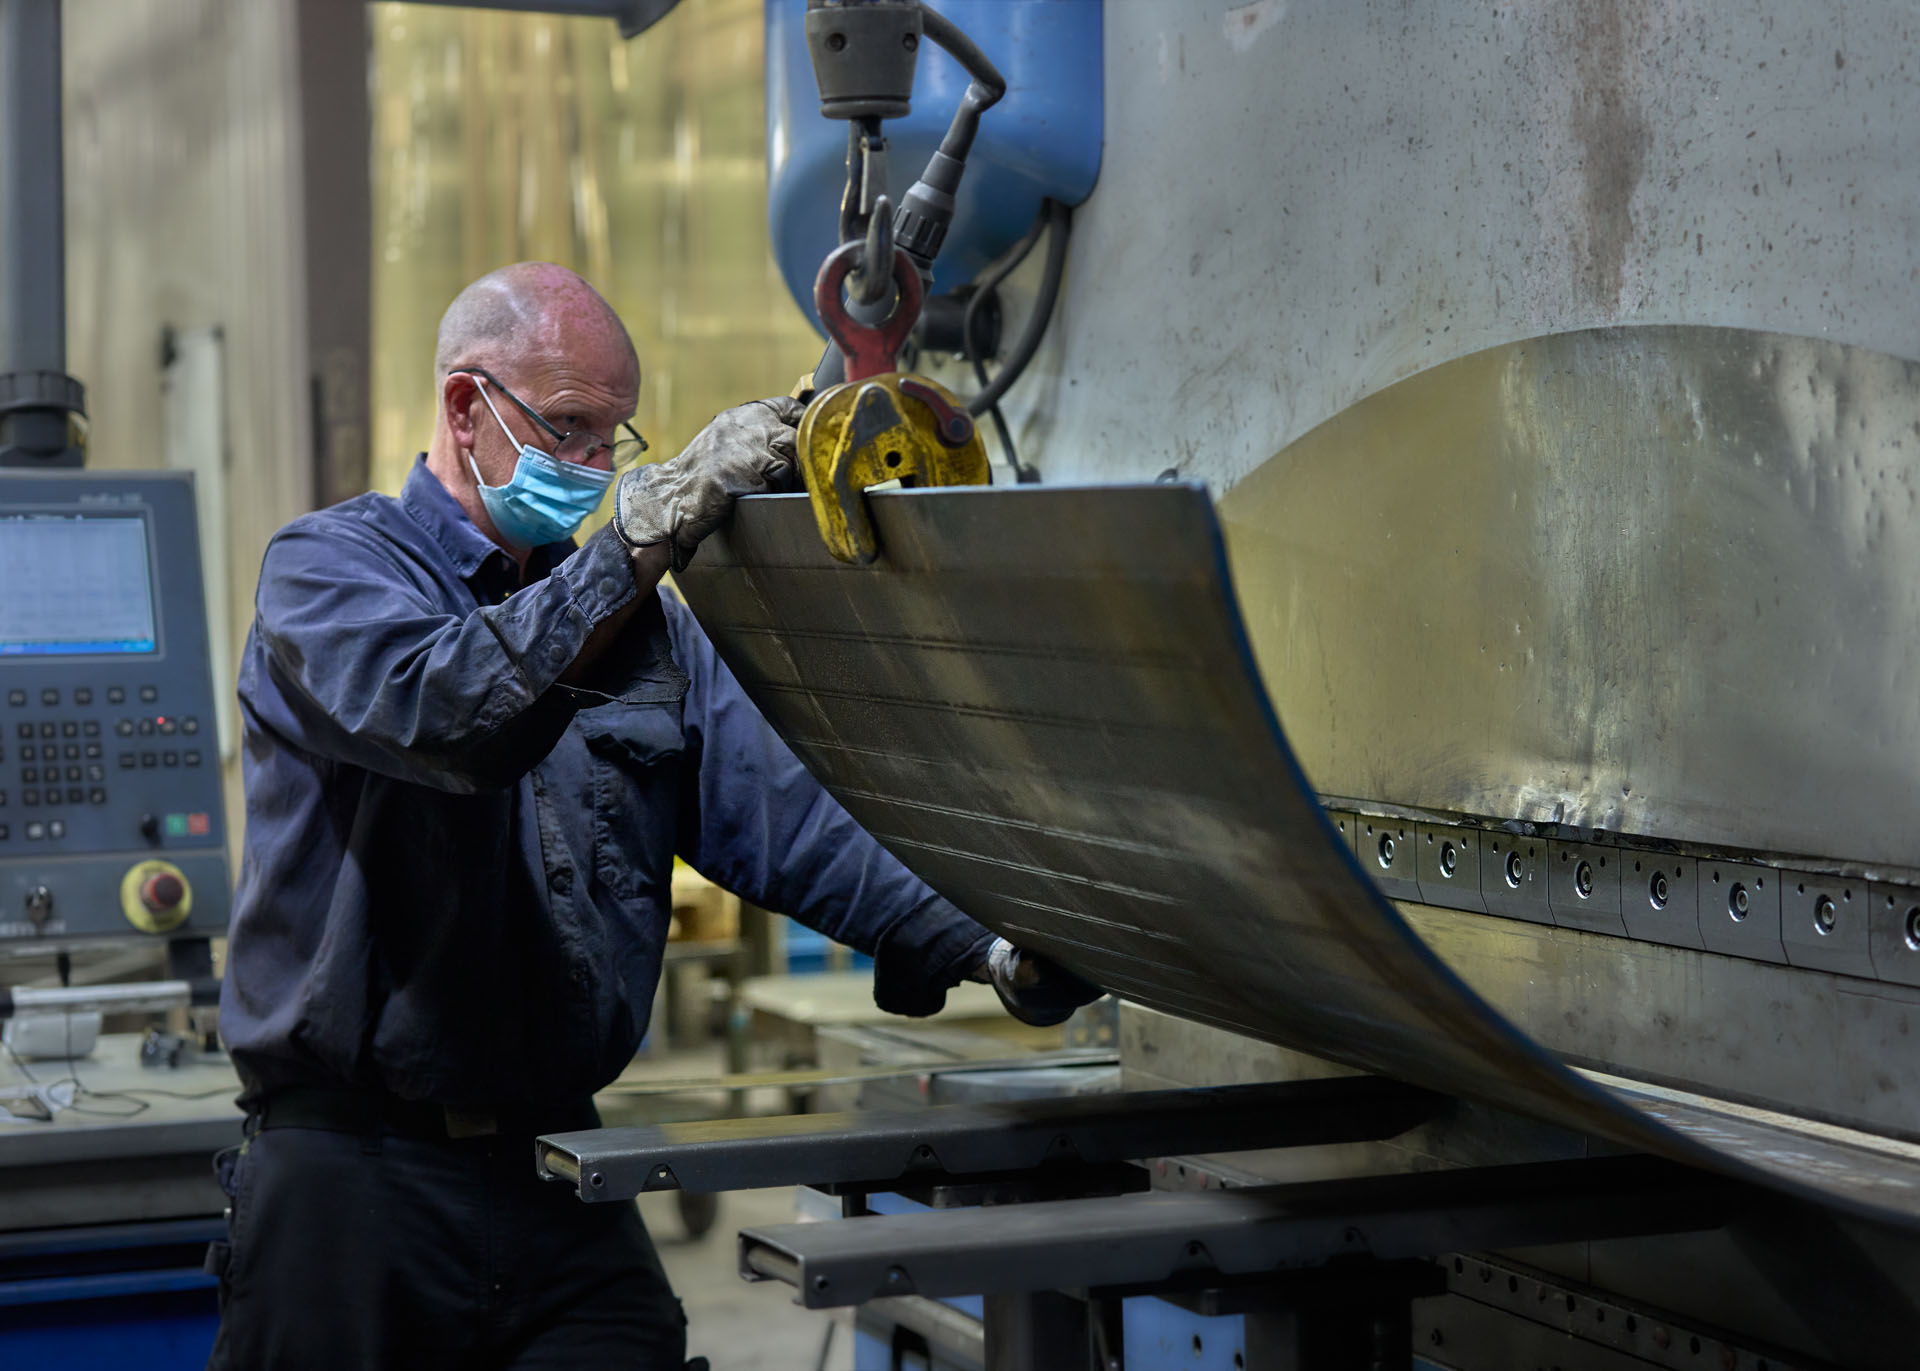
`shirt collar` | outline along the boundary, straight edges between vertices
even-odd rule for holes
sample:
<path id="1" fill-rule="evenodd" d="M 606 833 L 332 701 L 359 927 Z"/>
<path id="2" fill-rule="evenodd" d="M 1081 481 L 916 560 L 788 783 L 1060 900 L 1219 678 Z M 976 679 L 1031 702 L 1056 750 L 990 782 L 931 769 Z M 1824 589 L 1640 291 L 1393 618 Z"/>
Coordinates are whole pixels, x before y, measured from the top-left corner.
<path id="1" fill-rule="evenodd" d="M 457 500 L 427 465 L 426 453 L 419 453 L 403 484 L 400 501 L 407 513 L 434 539 L 451 560 L 456 572 L 464 581 L 472 581 L 480 571 L 496 558 L 518 579 L 518 571 L 508 554 L 480 531 Z M 526 578 L 529 583 L 542 577 L 577 548 L 571 539 L 534 549 L 528 560 Z"/>

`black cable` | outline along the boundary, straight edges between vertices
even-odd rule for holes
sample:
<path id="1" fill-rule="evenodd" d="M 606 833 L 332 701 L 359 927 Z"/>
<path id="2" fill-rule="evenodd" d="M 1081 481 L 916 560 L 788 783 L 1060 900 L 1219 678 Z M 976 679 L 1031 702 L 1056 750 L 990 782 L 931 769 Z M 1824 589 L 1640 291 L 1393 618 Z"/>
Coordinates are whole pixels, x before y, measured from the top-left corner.
<path id="1" fill-rule="evenodd" d="M 976 325 L 980 305 L 995 292 L 1000 283 L 1026 260 L 1049 222 L 1048 201 L 1043 201 L 1042 207 L 1025 234 L 1000 261 L 990 266 L 975 283 L 962 319 L 962 340 L 983 393 L 990 385 L 976 332 Z M 1004 454 L 1017 482 L 1029 483 L 1038 477 L 1020 463 L 1009 428 L 999 407 L 996 403 L 987 410 L 993 418 Z M 979 413 L 969 404 L 970 412 Z"/>
<path id="2" fill-rule="evenodd" d="M 1041 209 L 1024 235 L 998 262 L 990 265 L 974 283 L 974 290 L 967 303 L 962 322 L 962 339 L 972 359 L 983 390 L 987 383 L 975 336 L 975 323 L 981 303 L 994 293 L 1001 282 L 1024 262 L 1039 239 L 1048 221 L 1047 202 L 1043 201 Z"/>
<path id="3" fill-rule="evenodd" d="M 992 408 L 1022 373 L 1037 351 L 1056 304 L 1064 277 L 1065 257 L 1071 222 L 1071 209 L 1061 202 L 1049 198 L 1042 203 L 1050 234 L 1044 273 L 1034 305 L 1020 338 L 992 382 L 968 401 L 969 412 L 978 415 Z"/>
<path id="4" fill-rule="evenodd" d="M 994 422 L 1004 455 L 1014 474 L 1015 482 L 1023 484 L 1037 482 L 1037 473 L 1032 472 L 1021 464 L 1008 427 L 1000 408 L 997 404 L 989 412 Z"/>

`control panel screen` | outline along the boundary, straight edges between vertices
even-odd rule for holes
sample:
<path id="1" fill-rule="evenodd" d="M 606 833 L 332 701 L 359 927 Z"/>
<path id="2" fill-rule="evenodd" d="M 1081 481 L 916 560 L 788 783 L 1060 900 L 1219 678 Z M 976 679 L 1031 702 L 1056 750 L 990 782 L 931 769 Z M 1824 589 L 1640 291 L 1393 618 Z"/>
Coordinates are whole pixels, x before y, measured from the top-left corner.
<path id="1" fill-rule="evenodd" d="M 73 516 L 0 513 L 0 657 L 154 653 L 157 647 L 146 521 L 139 516 Z"/>

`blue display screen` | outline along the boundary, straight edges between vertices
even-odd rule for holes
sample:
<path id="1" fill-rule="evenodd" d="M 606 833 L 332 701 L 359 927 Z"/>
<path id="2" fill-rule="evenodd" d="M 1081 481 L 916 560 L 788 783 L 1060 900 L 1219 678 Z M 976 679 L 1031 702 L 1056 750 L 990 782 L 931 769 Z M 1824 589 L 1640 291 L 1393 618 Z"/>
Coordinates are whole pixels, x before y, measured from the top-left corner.
<path id="1" fill-rule="evenodd" d="M 0 512 L 0 657 L 135 654 L 156 652 L 157 646 L 146 520 L 136 515 L 84 516 Z"/>

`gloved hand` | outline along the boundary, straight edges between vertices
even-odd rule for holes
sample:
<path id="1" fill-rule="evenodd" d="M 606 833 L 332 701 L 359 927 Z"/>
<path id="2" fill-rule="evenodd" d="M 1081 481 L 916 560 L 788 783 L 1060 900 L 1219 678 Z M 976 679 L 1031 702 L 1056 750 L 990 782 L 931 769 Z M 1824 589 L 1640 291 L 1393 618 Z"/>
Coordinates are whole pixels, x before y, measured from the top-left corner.
<path id="1" fill-rule="evenodd" d="M 991 982 L 1008 1012 L 1030 1026 L 1049 1027 L 1064 1023 L 1076 1009 L 1102 996 L 1102 989 L 1072 973 L 1046 957 L 1020 949 L 1003 938 L 995 938 L 977 978 Z"/>
<path id="2" fill-rule="evenodd" d="M 717 415 L 675 459 L 626 471 L 619 480 L 612 522 L 617 534 L 630 549 L 651 546 L 670 540 L 671 570 L 681 571 L 689 564 L 700 541 L 729 516 L 735 498 L 787 489 L 797 468 L 796 427 L 805 407 L 798 400 L 782 396 L 741 405 Z"/>

